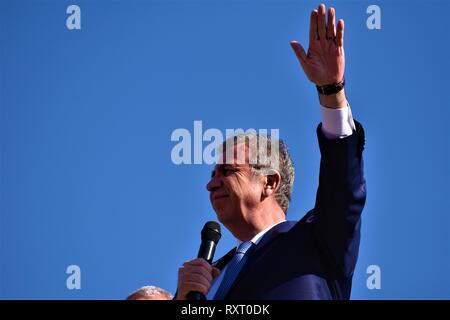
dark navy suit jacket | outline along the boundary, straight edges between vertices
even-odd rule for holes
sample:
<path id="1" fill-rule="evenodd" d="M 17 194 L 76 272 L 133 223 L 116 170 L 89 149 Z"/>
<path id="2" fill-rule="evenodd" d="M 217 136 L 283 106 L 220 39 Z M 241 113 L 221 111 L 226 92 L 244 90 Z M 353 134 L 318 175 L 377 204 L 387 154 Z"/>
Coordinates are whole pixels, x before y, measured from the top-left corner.
<path id="1" fill-rule="evenodd" d="M 363 165 L 362 156 L 365 140 L 362 125 L 355 121 L 356 131 L 350 136 L 343 139 L 328 139 L 323 136 L 320 123 L 317 129 L 321 157 L 319 183 L 315 206 L 298 222 L 287 221 L 277 225 L 267 232 L 249 254 L 247 261 L 224 300 L 241 300 L 248 299 L 257 300 L 346 299 L 350 298 L 352 277 L 358 255 L 360 238 L 361 216 L 366 197 L 366 187 L 363 175 Z M 231 259 L 235 251 L 235 248 L 213 264 L 221 270 Z"/>

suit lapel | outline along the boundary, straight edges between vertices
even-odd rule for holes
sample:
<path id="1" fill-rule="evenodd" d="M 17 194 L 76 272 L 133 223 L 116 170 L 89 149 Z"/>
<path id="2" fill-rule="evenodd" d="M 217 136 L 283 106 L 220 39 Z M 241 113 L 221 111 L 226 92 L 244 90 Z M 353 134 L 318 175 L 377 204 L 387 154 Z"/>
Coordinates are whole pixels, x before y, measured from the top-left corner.
<path id="1" fill-rule="evenodd" d="M 253 248 L 249 254 L 248 260 L 243 267 L 227 294 L 226 299 L 243 277 L 244 278 L 246 274 L 250 269 L 253 264 L 257 261 L 266 246 L 272 242 L 276 238 L 282 234 L 286 233 L 297 223 L 294 221 L 286 221 L 277 225 L 268 231 L 261 239 L 257 246 Z M 231 251 L 231 256 L 227 262 L 232 258 L 236 249 L 235 248 L 232 250 L 223 257 L 224 259 Z"/>
<path id="2" fill-rule="evenodd" d="M 279 236 L 279 235 L 287 232 L 297 223 L 294 221 L 283 221 L 285 222 L 280 223 L 271 229 L 265 234 L 264 235 L 256 247 L 253 253 L 252 254 L 253 257 L 267 245 L 272 242 L 272 240 Z"/>

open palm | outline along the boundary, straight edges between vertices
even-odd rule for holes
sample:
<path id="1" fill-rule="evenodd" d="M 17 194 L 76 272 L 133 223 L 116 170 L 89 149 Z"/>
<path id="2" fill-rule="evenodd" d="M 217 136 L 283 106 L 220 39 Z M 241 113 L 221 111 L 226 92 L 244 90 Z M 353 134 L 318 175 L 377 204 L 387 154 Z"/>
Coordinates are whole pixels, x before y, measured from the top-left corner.
<path id="1" fill-rule="evenodd" d="M 328 8 L 328 19 L 327 24 L 325 15 L 326 9 L 322 3 L 317 10 L 313 10 L 311 14 L 310 23 L 309 48 L 307 54 L 298 41 L 292 41 L 291 45 L 308 79 L 317 85 L 325 85 L 337 83 L 343 80 L 345 67 L 345 57 L 343 43 L 344 22 L 342 19 L 338 21 L 337 29 L 335 23 L 335 12 L 334 8 Z"/>

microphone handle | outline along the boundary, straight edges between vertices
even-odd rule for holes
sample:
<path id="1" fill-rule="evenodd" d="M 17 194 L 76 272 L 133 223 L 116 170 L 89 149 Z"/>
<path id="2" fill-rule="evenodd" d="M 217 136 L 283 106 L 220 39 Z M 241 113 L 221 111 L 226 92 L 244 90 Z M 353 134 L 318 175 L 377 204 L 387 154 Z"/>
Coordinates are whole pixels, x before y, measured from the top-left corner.
<path id="1" fill-rule="evenodd" d="M 206 300 L 206 299 L 205 295 L 199 292 L 193 291 L 189 292 L 186 297 L 188 299 L 186 300 L 197 301 L 202 301 Z"/>

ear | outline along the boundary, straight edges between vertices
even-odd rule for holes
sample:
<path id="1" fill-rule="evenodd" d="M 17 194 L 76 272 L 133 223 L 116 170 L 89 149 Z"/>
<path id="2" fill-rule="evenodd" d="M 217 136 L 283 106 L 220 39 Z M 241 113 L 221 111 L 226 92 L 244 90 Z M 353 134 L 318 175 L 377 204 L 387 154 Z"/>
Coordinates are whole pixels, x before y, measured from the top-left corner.
<path id="1" fill-rule="evenodd" d="M 268 196 L 274 195 L 279 188 L 281 181 L 281 177 L 280 173 L 276 170 L 271 170 L 268 175 L 265 176 L 264 180 L 264 184 L 263 195 L 266 197 L 270 197 Z"/>

